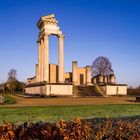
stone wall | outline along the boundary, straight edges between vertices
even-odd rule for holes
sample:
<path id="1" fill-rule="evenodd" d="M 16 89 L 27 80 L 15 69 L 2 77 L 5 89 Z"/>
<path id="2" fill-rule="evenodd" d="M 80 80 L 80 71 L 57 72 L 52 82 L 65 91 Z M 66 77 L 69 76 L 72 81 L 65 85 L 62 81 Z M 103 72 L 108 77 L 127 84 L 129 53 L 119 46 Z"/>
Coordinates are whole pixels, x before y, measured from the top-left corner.
<path id="1" fill-rule="evenodd" d="M 58 65 L 54 64 L 49 64 L 49 74 L 50 72 L 49 79 L 50 83 L 57 83 L 58 81 Z"/>
<path id="2" fill-rule="evenodd" d="M 46 89 L 45 84 L 44 86 L 43 85 L 41 86 L 26 87 L 25 89 L 25 93 L 30 94 L 36 94 L 45 95 L 46 93 Z"/>
<path id="3" fill-rule="evenodd" d="M 78 81 L 78 85 L 83 84 L 85 85 L 86 83 L 86 68 L 82 67 L 84 68 L 78 67 L 77 69 Z"/>
<path id="4" fill-rule="evenodd" d="M 25 89 L 25 93 L 30 94 L 38 94 L 46 96 L 55 96 L 53 95 L 58 96 L 73 96 L 73 85 L 65 84 L 45 84 L 47 85 L 42 85 L 34 86 L 26 87 Z"/>
<path id="5" fill-rule="evenodd" d="M 50 84 L 46 85 L 46 95 L 48 96 L 52 95 L 61 96 L 73 96 L 73 85 L 67 85 L 63 84 L 65 85 L 61 84 L 63 85 L 57 84 Z"/>
<path id="6" fill-rule="evenodd" d="M 116 84 L 112 85 L 107 84 L 103 86 L 101 86 L 105 91 L 105 95 L 127 95 L 127 85 Z"/>

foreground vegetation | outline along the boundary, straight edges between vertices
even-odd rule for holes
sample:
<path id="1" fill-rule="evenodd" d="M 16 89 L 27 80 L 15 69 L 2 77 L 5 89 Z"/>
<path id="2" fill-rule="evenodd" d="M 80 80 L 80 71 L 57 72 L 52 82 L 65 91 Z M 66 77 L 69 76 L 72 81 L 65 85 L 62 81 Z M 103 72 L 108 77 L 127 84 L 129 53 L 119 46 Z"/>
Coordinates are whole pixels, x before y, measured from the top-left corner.
<path id="1" fill-rule="evenodd" d="M 97 105 L 79 106 L 59 106 L 35 107 L 1 107 L 0 110 L 0 123 L 4 122 L 2 121 L 4 120 L 9 122 L 22 123 L 27 121 L 28 122 L 47 121 L 53 122 L 57 121 L 61 119 L 66 120 L 73 120 L 73 118 L 87 118 L 85 119 L 94 118 L 102 118 L 109 117 L 114 118 L 128 116 L 134 116 L 139 115 L 140 117 L 140 105 L 138 104 L 134 104 L 130 105 Z"/>
<path id="2" fill-rule="evenodd" d="M 13 104 L 17 103 L 16 99 L 13 98 L 7 94 L 4 94 L 4 103 L 2 104 Z"/>
<path id="3" fill-rule="evenodd" d="M 35 123 L 25 123 L 22 125 L 17 126 L 17 125 L 12 124 L 8 123 L 4 123 L 4 124 L 0 126 L 0 139 L 5 140 L 139 140 L 140 136 L 140 119 L 133 120 L 113 120 L 106 118 L 108 119 L 102 119 L 98 120 L 94 119 L 89 121 L 84 121 L 79 119 L 75 119 L 74 121 L 69 122 L 61 121 L 57 121 L 59 122 L 53 124 L 51 123 L 45 123 L 41 122 Z"/>

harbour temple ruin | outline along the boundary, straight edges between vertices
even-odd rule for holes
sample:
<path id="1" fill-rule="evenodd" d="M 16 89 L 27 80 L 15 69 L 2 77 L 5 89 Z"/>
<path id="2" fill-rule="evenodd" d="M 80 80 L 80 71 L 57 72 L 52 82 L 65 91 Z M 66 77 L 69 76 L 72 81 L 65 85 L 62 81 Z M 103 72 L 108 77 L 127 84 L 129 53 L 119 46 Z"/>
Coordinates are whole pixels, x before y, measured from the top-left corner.
<path id="1" fill-rule="evenodd" d="M 38 64 L 36 64 L 35 71 L 35 76 L 27 79 L 27 83 L 28 83 L 24 91 L 28 94 L 39 94 L 43 96 L 74 96 L 72 97 L 81 96 L 97 96 L 118 95 L 126 95 L 127 93 L 127 85 L 123 84 L 117 84 L 115 80 L 115 75 L 111 75 L 108 77 L 101 75 L 99 75 L 95 77 L 91 77 L 91 67 L 92 66 L 88 65 L 84 67 L 79 67 L 77 61 L 73 61 L 72 64 L 72 72 L 65 72 L 64 57 L 64 38 L 65 38 L 63 33 L 58 25 L 58 22 L 55 17 L 54 14 L 53 14 L 46 16 L 42 16 L 37 23 L 37 26 L 39 30 L 39 33 L 37 41 L 38 45 Z M 56 64 L 50 64 L 49 61 L 49 38 L 52 34 L 58 38 L 58 65 Z"/>

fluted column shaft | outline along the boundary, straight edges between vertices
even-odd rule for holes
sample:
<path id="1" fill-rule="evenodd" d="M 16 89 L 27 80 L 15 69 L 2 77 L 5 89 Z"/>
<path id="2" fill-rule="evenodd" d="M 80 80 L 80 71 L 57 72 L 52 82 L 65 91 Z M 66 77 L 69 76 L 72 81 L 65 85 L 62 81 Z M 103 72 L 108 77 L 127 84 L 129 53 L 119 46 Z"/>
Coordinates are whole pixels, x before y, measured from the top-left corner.
<path id="1" fill-rule="evenodd" d="M 42 81 L 41 80 L 41 44 L 42 43 L 38 42 L 38 82 Z"/>
<path id="2" fill-rule="evenodd" d="M 44 56 L 43 61 L 44 59 L 43 64 L 43 72 L 44 70 L 43 77 L 44 81 L 49 82 L 49 35 L 45 35 L 44 38 L 44 51 L 43 49 Z"/>
<path id="3" fill-rule="evenodd" d="M 39 72 L 38 68 L 38 64 L 36 64 L 36 82 L 39 82 L 39 73 L 37 72 Z"/>
<path id="4" fill-rule="evenodd" d="M 58 52 L 59 50 L 58 59 L 58 66 L 59 64 L 58 73 L 58 81 L 61 83 L 65 82 L 64 81 L 64 36 L 63 35 L 59 35 L 58 38 L 59 47 Z"/>
<path id="5" fill-rule="evenodd" d="M 40 65 L 41 69 L 40 67 L 40 80 L 41 82 L 44 81 L 44 76 L 43 78 L 44 74 L 44 64 L 43 66 L 44 62 L 43 54 L 44 50 L 44 43 L 42 38 L 41 41 L 41 47 L 40 45 L 41 49 L 41 59 L 40 63 L 41 61 Z"/>
<path id="6" fill-rule="evenodd" d="M 77 73 L 78 75 L 77 70 L 77 61 L 73 61 L 72 64 L 72 81 L 74 85 L 78 83 L 78 78 Z"/>

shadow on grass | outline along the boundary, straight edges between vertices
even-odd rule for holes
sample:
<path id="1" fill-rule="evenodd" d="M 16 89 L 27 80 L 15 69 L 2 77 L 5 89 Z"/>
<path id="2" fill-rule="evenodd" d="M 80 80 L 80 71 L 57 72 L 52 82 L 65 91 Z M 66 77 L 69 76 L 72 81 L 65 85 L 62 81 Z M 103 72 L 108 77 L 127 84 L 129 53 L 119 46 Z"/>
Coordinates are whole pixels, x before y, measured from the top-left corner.
<path id="1" fill-rule="evenodd" d="M 118 118 L 114 117 L 116 118 L 111 117 L 107 118 L 91 118 L 83 119 L 83 120 L 88 122 L 89 120 L 91 122 L 92 121 L 96 122 L 101 123 L 107 120 L 118 121 L 124 121 L 131 122 L 129 123 L 135 122 L 135 121 L 140 119 L 140 115 L 134 115 L 136 116 L 131 116 L 117 117 Z"/>

